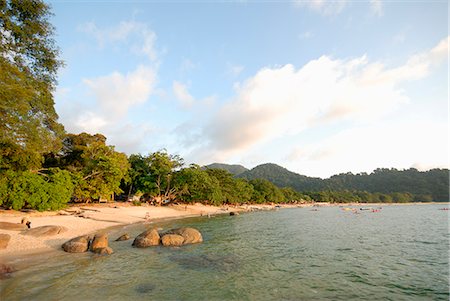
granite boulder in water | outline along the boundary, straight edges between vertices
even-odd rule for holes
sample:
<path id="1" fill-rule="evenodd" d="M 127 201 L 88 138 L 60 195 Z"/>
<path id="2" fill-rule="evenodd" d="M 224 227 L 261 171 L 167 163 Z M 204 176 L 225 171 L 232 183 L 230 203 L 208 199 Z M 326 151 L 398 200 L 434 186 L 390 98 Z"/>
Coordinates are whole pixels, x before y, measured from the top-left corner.
<path id="1" fill-rule="evenodd" d="M 142 233 L 136 237 L 132 245 L 136 247 L 141 248 L 152 246 L 156 246 L 159 245 L 160 241 L 160 236 L 156 229 L 151 229 Z"/>
<path id="2" fill-rule="evenodd" d="M 112 248 L 108 247 L 104 247 L 100 248 L 96 248 L 91 251 L 93 252 L 100 255 L 109 255 L 113 253 L 113 252 Z"/>
<path id="3" fill-rule="evenodd" d="M 91 241 L 91 237 L 87 235 L 83 235 L 85 236 L 80 236 L 72 239 L 68 241 L 62 245 L 63 250 L 70 253 L 79 253 L 86 252 L 89 248 L 90 243 Z"/>
<path id="4" fill-rule="evenodd" d="M 116 241 L 123 241 L 131 239 L 129 238 L 131 237 L 127 234 L 124 234 L 122 235 L 115 240 Z"/>
<path id="5" fill-rule="evenodd" d="M 178 229 L 173 229 L 168 231 L 167 234 L 176 234 L 182 236 L 184 239 L 183 244 L 190 244 L 201 243 L 203 240 L 202 235 L 197 229 L 193 228 L 176 228 Z"/>
<path id="6" fill-rule="evenodd" d="M 107 248 L 108 246 L 108 238 L 107 234 L 96 234 L 92 242 L 90 247 L 91 251 L 95 251 L 96 249 Z"/>
<path id="7" fill-rule="evenodd" d="M 161 242 L 163 246 L 180 246 L 184 243 L 184 239 L 185 240 L 183 236 L 176 234 L 166 234 L 161 238 Z"/>

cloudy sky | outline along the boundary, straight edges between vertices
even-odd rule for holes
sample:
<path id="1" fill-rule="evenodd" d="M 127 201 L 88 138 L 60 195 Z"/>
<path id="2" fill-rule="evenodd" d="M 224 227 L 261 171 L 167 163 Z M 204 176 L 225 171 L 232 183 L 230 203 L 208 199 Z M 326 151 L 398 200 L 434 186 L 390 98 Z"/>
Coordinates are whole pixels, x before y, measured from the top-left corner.
<path id="1" fill-rule="evenodd" d="M 57 38 L 66 65 L 59 73 L 59 84 L 55 93 L 56 109 L 67 132 L 103 133 L 119 152 L 145 154 L 162 149 L 182 156 L 189 163 L 207 164 L 217 162 L 241 164 L 249 168 L 271 161 L 303 175 L 325 177 L 344 172 L 371 172 L 374 168 L 384 167 L 429 169 L 449 166 L 448 85 L 448 1 L 336 1 L 314 0 L 289 2 L 255 1 L 220 2 L 204 1 L 135 1 L 130 3 L 119 1 L 52 1 Z"/>

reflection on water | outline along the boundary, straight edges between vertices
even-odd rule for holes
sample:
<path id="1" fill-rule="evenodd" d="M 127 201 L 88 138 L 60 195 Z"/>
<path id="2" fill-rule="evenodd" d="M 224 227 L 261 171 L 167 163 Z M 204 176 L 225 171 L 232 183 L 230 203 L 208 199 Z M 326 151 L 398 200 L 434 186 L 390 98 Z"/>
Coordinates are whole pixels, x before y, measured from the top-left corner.
<path id="1" fill-rule="evenodd" d="M 117 242 L 111 240 L 110 244 L 116 253 L 109 256 L 98 256 L 90 253 L 78 254 L 69 254 L 62 252 L 37 258 L 26 267 L 20 263 L 21 270 L 12 277 L 1 282 L 1 300 L 238 300 L 321 300 L 325 299 L 340 300 L 449 300 L 448 284 L 449 268 L 448 248 L 449 244 L 448 212 L 436 210 L 443 206 L 427 205 L 423 206 L 392 206 L 375 213 L 365 211 L 360 214 L 342 211 L 338 207 L 322 208 L 315 212 L 305 209 L 289 209 L 270 212 L 260 212 L 231 217 L 198 218 L 161 223 L 157 226 L 165 229 L 184 226 L 194 226 L 203 233 L 205 243 L 174 248 L 156 247 L 143 249 L 131 248 L 132 240 Z M 144 225 L 128 226 L 126 230 L 133 238 L 145 229 Z M 113 238 L 123 234 L 124 230 L 117 230 L 109 236 Z"/>

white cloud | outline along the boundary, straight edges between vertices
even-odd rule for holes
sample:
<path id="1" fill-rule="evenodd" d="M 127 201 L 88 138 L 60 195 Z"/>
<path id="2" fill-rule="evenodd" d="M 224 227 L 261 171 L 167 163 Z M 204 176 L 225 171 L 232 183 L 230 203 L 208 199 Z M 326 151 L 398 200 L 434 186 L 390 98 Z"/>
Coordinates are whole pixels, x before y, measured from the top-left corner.
<path id="1" fill-rule="evenodd" d="M 429 74 L 432 66 L 444 58 L 443 54 L 447 52 L 447 38 L 431 50 L 411 57 L 404 65 L 392 69 L 379 62 L 371 62 L 364 56 L 349 60 L 339 60 L 324 56 L 310 62 L 298 69 L 289 64 L 281 67 L 264 68 L 236 88 L 236 96 L 220 108 L 203 127 L 201 151 L 196 154 L 197 158 L 215 158 L 223 160 L 258 148 L 276 138 L 299 134 L 305 129 L 315 128 L 327 124 L 347 123 L 359 126 L 371 123 L 391 113 L 410 100 L 399 85 L 405 81 L 421 79 Z"/>
<path id="2" fill-rule="evenodd" d="M 379 16 L 379 17 L 383 15 L 383 5 L 381 0 L 370 0 L 370 6 L 372 11 L 375 15 Z"/>
<path id="3" fill-rule="evenodd" d="M 188 92 L 186 85 L 183 84 L 177 81 L 174 81 L 172 86 L 174 94 L 181 105 L 181 106 L 185 108 L 189 108 L 194 104 L 195 100 L 192 95 Z"/>
<path id="4" fill-rule="evenodd" d="M 130 107 L 134 105 L 143 103 L 148 100 L 149 97 L 153 91 L 156 81 L 156 73 L 152 68 L 144 66 L 140 66 L 135 70 L 125 75 L 122 74 L 116 71 L 109 75 L 91 79 L 84 79 L 83 81 L 93 94 L 94 94 L 96 102 L 100 105 L 101 114 L 108 116 L 111 118 L 119 118 L 125 115 Z"/>
<path id="5" fill-rule="evenodd" d="M 448 145 L 442 142 L 448 140 L 448 132 L 446 124 L 435 122 L 419 122 L 412 121 L 408 123 L 401 123 L 379 124 L 352 128 L 344 130 L 332 136 L 314 143 L 304 145 L 300 148 L 295 149 L 289 154 L 288 163 L 301 173 L 313 176 L 327 177 L 335 174 L 349 171 L 356 173 L 364 171 L 368 172 L 380 167 L 393 167 L 401 169 L 413 167 L 421 169 L 428 169 L 433 167 L 448 168 Z"/>
<path id="6" fill-rule="evenodd" d="M 119 44 L 123 46 L 128 47 L 131 52 L 148 57 L 151 61 L 155 61 L 157 58 L 157 53 L 155 46 L 157 36 L 146 24 L 133 21 L 122 21 L 117 26 L 105 28 L 100 28 L 93 22 L 84 23 L 77 28 L 79 30 L 93 36 L 97 41 L 98 45 L 102 48 L 110 44 L 115 46 Z"/>
<path id="7" fill-rule="evenodd" d="M 342 11 L 345 7 L 347 5 L 348 1 L 344 0 L 298 0 L 294 2 L 296 3 L 296 5 L 300 7 L 306 7 L 309 9 L 319 13 L 326 16 L 337 15 L 342 12 Z"/>

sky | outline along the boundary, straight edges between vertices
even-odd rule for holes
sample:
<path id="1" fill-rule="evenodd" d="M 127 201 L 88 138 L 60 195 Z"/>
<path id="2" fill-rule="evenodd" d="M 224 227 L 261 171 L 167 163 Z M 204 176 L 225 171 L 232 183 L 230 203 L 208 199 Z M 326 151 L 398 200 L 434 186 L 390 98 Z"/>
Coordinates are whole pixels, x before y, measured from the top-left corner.
<path id="1" fill-rule="evenodd" d="M 300 174 L 324 178 L 344 172 L 371 172 L 377 168 L 420 169 L 449 168 L 448 46 L 449 42 L 448 25 L 449 6 L 447 1 L 206 1 L 49 1 L 54 15 L 51 20 L 56 30 L 55 38 L 66 66 L 58 73 L 58 85 L 54 94 L 56 108 L 60 121 L 69 133 L 103 133 L 119 152 L 148 154 L 163 149 L 183 157 L 186 163 L 205 165 L 215 162 L 243 165 L 249 169 L 264 163 L 275 163 Z"/>

